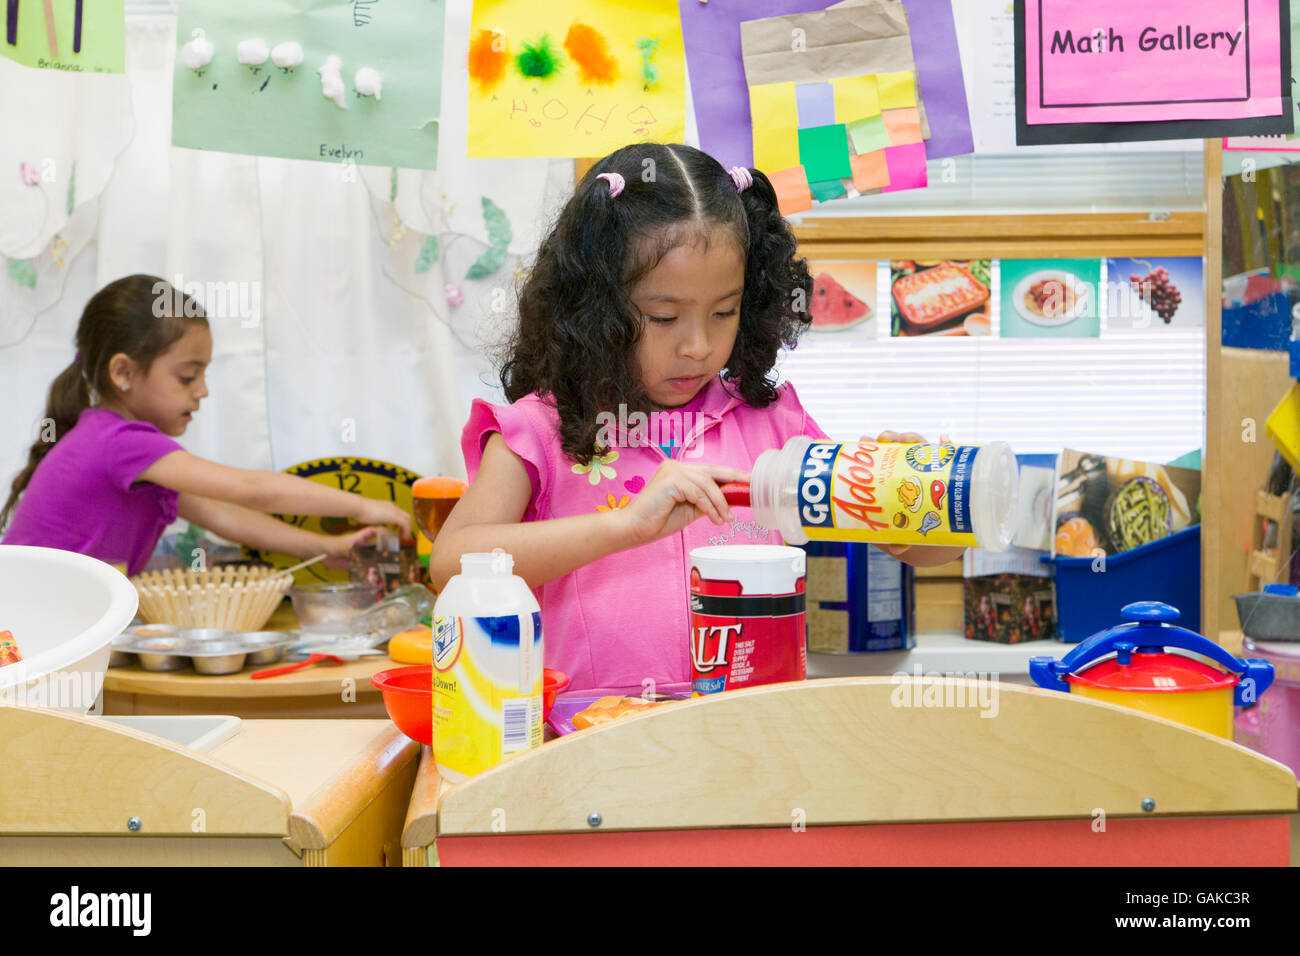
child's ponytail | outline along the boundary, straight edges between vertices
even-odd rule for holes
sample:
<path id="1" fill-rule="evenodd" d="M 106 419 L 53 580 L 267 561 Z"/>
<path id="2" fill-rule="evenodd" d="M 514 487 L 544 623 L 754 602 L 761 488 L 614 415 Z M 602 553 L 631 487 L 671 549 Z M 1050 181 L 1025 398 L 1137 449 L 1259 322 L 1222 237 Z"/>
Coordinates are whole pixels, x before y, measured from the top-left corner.
<path id="1" fill-rule="evenodd" d="M 78 357 L 53 380 L 48 393 L 44 414 L 37 439 L 30 448 L 26 464 L 14 479 L 9 496 L 0 512 L 0 530 L 6 526 L 19 498 L 29 483 L 37 467 L 59 437 L 74 426 L 82 411 L 91 406 L 91 394 Z"/>
<path id="2" fill-rule="evenodd" d="M 97 401 L 97 397 L 112 391 L 109 363 L 118 353 L 129 356 L 144 373 L 154 360 L 180 339 L 191 324 L 208 325 L 201 304 L 162 279 L 147 275 L 133 275 L 114 281 L 99 291 L 87 302 L 79 322 L 75 340 L 77 352 L 73 360 L 53 381 L 48 392 L 44 416 L 24 467 L 17 475 L 0 515 L 0 531 L 7 526 L 20 497 L 30 483 L 37 467 L 59 439 L 75 426 L 81 413 Z"/>

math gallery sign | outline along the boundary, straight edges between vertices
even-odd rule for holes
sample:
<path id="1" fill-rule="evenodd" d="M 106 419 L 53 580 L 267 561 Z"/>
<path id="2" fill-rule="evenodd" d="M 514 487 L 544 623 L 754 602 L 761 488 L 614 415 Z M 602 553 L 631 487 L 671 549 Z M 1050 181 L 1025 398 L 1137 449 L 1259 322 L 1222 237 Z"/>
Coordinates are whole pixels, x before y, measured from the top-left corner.
<path id="1" fill-rule="evenodd" d="M 1030 145 L 1279 134 L 1292 132 L 1289 0 L 1037 0 L 1016 0 L 1017 144 Z"/>

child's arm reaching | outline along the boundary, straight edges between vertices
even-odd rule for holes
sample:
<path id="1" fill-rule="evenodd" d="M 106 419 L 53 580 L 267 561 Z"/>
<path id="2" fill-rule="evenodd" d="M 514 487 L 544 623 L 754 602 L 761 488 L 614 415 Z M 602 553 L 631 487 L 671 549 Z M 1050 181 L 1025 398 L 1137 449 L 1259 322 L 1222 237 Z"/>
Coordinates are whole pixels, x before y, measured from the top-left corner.
<path id="1" fill-rule="evenodd" d="M 350 548 L 364 543 L 376 533 L 376 527 L 368 527 L 349 534 L 323 535 L 295 527 L 266 514 L 226 502 L 191 494 L 181 494 L 178 501 L 178 513 L 187 520 L 224 538 L 252 547 L 308 559 L 322 553 L 327 555 L 326 566 L 347 568 Z"/>
<path id="2" fill-rule="evenodd" d="M 720 524 L 730 519 L 730 510 L 716 482 L 748 479 L 748 474 L 729 468 L 665 461 L 630 506 L 606 512 L 533 522 L 521 522 L 532 496 L 531 481 L 523 461 L 509 449 L 499 433 L 493 433 L 485 446 L 481 465 L 473 483 L 449 516 L 434 544 L 430 568 L 433 585 L 439 590 L 458 571 L 461 554 L 502 549 L 513 555 L 515 572 L 533 588 L 615 552 L 645 544 L 674 533 L 703 515 Z"/>
<path id="3" fill-rule="evenodd" d="M 411 516 L 391 502 L 376 501 L 293 476 L 274 472 L 234 468 L 209 461 L 182 451 L 174 451 L 160 458 L 142 472 L 136 480 L 154 483 L 187 495 L 197 496 L 241 507 L 250 511 L 307 514 L 351 518 L 364 525 L 390 524 L 399 527 L 404 537 L 411 534 Z"/>

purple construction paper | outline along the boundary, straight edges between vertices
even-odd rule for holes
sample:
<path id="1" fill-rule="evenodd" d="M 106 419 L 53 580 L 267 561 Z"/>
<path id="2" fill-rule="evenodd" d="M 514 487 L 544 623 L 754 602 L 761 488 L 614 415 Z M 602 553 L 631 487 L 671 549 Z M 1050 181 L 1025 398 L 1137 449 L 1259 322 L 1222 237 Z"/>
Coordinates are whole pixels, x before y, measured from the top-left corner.
<path id="1" fill-rule="evenodd" d="M 808 84 L 796 84 L 795 88 L 798 117 L 798 128 L 804 129 L 835 124 L 833 86 L 829 83 L 810 83 Z"/>
<path id="2" fill-rule="evenodd" d="M 825 0 L 688 0 L 679 0 L 683 36 L 701 148 L 715 157 L 725 168 L 734 165 L 753 166 L 752 132 L 739 29 L 741 21 L 822 10 L 831 5 Z M 932 135 L 925 143 L 929 159 L 973 153 L 973 144 L 950 0 L 904 0 L 922 95 Z"/>

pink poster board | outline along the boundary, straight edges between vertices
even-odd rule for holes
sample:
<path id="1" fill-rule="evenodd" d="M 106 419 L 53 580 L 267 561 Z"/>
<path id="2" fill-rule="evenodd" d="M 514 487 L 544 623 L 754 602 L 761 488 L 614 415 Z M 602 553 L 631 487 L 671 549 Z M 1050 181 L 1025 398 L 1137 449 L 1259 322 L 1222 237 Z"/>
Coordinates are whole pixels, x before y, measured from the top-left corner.
<path id="1" fill-rule="evenodd" d="M 1025 9 L 1026 118 L 1029 125 L 1080 123 L 1237 119 L 1282 114 L 1280 9 L 1278 0 L 1091 0 L 1026 0 Z"/>

